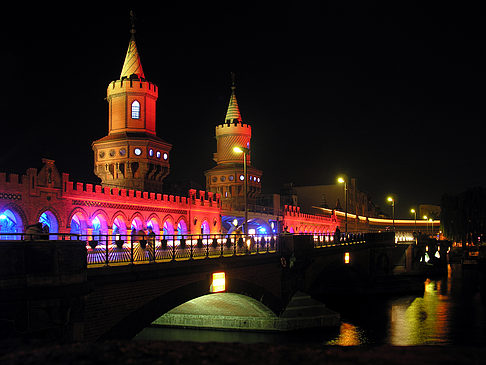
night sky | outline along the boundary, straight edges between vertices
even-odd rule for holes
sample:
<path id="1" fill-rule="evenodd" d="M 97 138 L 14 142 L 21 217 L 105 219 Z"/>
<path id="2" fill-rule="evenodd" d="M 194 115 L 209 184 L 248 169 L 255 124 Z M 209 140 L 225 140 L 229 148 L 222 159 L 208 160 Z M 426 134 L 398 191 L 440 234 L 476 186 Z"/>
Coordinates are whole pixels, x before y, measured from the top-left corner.
<path id="1" fill-rule="evenodd" d="M 241 7 L 235 3 L 225 6 L 159 5 L 155 8 L 133 7 L 137 17 L 137 43 L 146 77 L 160 88 L 157 106 L 157 135 L 172 144 L 170 181 L 192 180 L 204 186 L 204 171 L 214 166 L 212 155 L 216 150 L 214 127 L 223 121 L 230 95 L 230 72 L 236 72 L 238 101 L 243 120 L 252 126 L 252 164 L 264 172 L 263 187 L 266 193 L 279 192 L 283 183 L 292 182 L 296 185 L 331 184 L 341 172 L 357 179 L 359 189 L 370 193 L 375 204 L 385 206 L 386 194 L 395 193 L 398 216 L 408 219 L 410 206 L 422 203 L 438 204 L 443 193 L 456 193 L 473 186 L 486 185 L 484 133 L 486 14 L 482 8 L 460 3 L 423 8 L 422 2 L 366 2 L 343 5 L 261 7 L 258 3 Z M 119 78 L 129 39 L 129 8 L 118 6 L 101 10 L 86 6 L 75 8 L 70 3 L 68 8 L 4 9 L 2 46 L 1 137 L 0 171 L 23 173 L 29 167 L 40 167 L 42 156 L 54 159 L 60 171 L 70 173 L 72 180 L 95 183 L 91 142 L 106 135 L 108 130 L 106 88 L 111 81 Z"/>

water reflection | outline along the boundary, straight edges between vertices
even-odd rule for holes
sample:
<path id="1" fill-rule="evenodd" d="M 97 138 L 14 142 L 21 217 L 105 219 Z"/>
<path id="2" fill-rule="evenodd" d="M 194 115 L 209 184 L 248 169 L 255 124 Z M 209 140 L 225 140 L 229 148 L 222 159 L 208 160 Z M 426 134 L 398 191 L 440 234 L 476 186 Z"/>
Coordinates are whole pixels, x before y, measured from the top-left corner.
<path id="1" fill-rule="evenodd" d="M 333 303 L 344 310 L 344 322 L 337 337 L 326 342 L 326 344 L 345 345 L 382 344 L 388 344 L 405 346 L 410 345 L 427 345 L 431 344 L 444 345 L 451 344 L 478 345 L 486 343 L 486 312 L 485 307 L 481 300 L 480 290 L 481 279 L 478 271 L 462 270 L 461 265 L 449 266 L 446 275 L 439 279 L 427 279 L 424 284 L 424 291 L 423 296 L 403 296 L 392 298 L 361 298 L 353 303 L 360 302 L 359 306 L 354 305 L 348 308 L 348 302 Z"/>
<path id="2" fill-rule="evenodd" d="M 327 342 L 328 345 L 351 346 L 354 346 L 364 344 L 369 342 L 363 330 L 360 328 L 350 323 L 343 322 L 340 327 L 339 331 L 339 335 L 337 338 Z"/>
<path id="3" fill-rule="evenodd" d="M 460 345 L 486 345 L 486 305 L 481 300 L 482 279 L 478 271 L 462 269 L 460 265 L 448 268 L 447 276 L 437 279 L 429 279 L 425 281 L 423 295 L 404 295 L 392 298 L 388 297 L 365 296 L 360 298 L 330 298 L 323 300 L 330 308 L 341 312 L 342 322 L 339 329 L 295 334 L 246 333 L 242 332 L 218 331 L 214 334 L 209 331 L 173 329 L 146 329 L 139 335 L 138 339 L 188 340 L 193 341 L 244 342 L 249 343 L 260 342 L 287 343 L 292 342 L 319 343 L 329 345 L 351 346 L 367 344 L 418 345 L 438 344 L 443 345 L 453 344 Z"/>
<path id="4" fill-rule="evenodd" d="M 389 341 L 390 344 L 397 345 L 442 344 L 447 343 L 449 338 L 449 316 L 450 302 L 447 295 L 440 294 L 441 281 L 432 281 L 428 279 L 425 283 L 424 297 L 415 298 L 410 305 L 404 304 L 394 301 L 391 304 L 391 315 Z"/>

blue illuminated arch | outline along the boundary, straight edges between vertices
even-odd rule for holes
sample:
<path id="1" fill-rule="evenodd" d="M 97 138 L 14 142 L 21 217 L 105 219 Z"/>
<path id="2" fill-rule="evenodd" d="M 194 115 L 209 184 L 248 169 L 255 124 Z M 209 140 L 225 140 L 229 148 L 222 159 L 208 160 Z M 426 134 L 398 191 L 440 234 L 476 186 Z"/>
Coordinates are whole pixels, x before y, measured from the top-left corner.
<path id="1" fill-rule="evenodd" d="M 59 231 L 59 225 L 56 217 L 52 211 L 46 210 L 39 217 L 39 221 L 43 226 L 43 230 L 52 233 L 58 233 Z M 57 239 L 57 236 L 49 236 L 49 239 Z"/>
<path id="2" fill-rule="evenodd" d="M 0 239 L 4 239 L 17 240 L 22 238 L 19 236 L 13 236 L 5 235 L 5 233 L 21 233 L 23 229 L 23 225 L 20 216 L 13 210 L 9 209 L 0 210 L 0 233 L 1 231 Z"/>

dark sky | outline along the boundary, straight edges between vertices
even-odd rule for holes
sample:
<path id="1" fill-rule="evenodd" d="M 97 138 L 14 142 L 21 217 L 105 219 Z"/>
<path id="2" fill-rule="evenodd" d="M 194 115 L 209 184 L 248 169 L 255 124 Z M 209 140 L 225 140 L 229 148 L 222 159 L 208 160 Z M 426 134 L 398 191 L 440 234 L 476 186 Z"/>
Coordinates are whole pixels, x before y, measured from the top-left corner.
<path id="1" fill-rule="evenodd" d="M 410 206 L 421 203 L 439 203 L 442 194 L 462 191 L 469 187 L 485 184 L 484 108 L 486 15 L 483 8 L 457 2 L 447 5 L 423 7 L 422 2 L 379 2 L 368 1 L 336 5 L 283 5 L 263 7 L 256 2 L 219 6 L 159 5 L 155 8 L 134 8 L 137 18 L 137 43 L 146 77 L 160 87 L 157 108 L 157 135 L 173 144 L 170 180 L 189 179 L 203 183 L 205 170 L 213 167 L 212 154 L 216 149 L 214 126 L 223 121 L 230 94 L 230 71 L 237 73 L 237 96 L 243 120 L 252 125 L 252 163 L 264 171 L 264 192 L 279 192 L 282 183 L 291 182 L 297 185 L 331 184 L 341 172 L 357 178 L 360 189 L 370 193 L 376 204 L 383 206 L 387 194 L 395 193 L 398 214 L 407 219 Z M 59 170 L 71 173 L 73 181 L 95 182 L 91 142 L 108 133 L 106 88 L 110 81 L 118 79 L 129 40 L 129 9 L 121 6 L 98 10 L 87 6 L 75 8 L 69 8 L 5 9 L 2 45 L 1 138 L 0 171 L 23 173 L 29 167 L 40 167 L 41 156 L 55 159 Z"/>

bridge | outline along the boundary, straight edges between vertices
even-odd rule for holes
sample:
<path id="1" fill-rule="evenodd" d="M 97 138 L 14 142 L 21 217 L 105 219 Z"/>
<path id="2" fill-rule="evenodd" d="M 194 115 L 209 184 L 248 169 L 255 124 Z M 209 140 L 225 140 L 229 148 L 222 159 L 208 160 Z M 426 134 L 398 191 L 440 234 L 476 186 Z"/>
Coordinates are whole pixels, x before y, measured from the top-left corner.
<path id="1" fill-rule="evenodd" d="M 131 338 L 144 328 L 172 309 L 191 300 L 210 294 L 216 295 L 221 292 L 238 294 L 262 305 L 277 317 L 281 316 L 297 291 L 313 296 L 325 294 L 332 295 L 335 289 L 344 287 L 365 290 L 384 280 L 392 278 L 397 266 L 410 271 L 417 258 L 413 253 L 413 244 L 396 245 L 393 232 L 334 236 L 328 235 L 233 236 L 217 235 L 126 237 L 121 244 L 103 237 L 79 237 L 73 240 L 42 241 L 42 236 L 33 241 L 24 240 L 4 241 L 0 244 L 1 319 L 3 329 L 13 336 L 52 336 L 77 341 L 116 338 Z"/>

